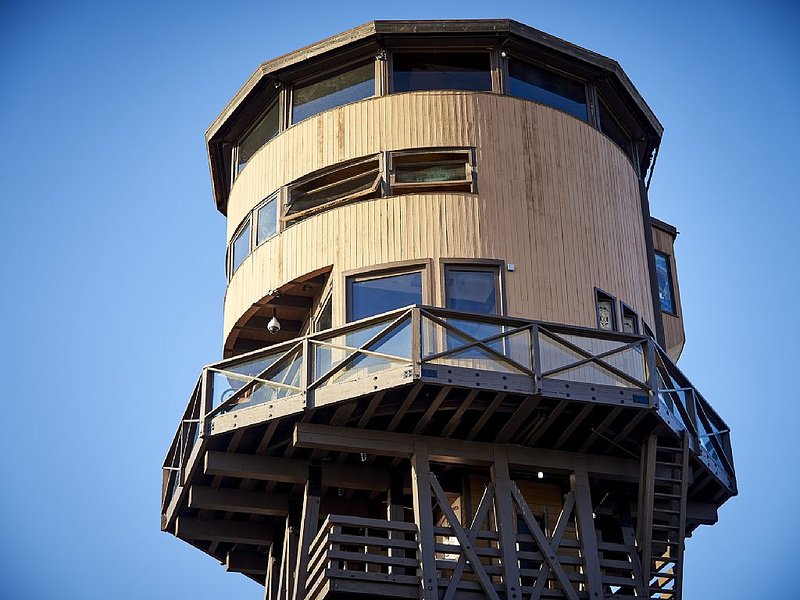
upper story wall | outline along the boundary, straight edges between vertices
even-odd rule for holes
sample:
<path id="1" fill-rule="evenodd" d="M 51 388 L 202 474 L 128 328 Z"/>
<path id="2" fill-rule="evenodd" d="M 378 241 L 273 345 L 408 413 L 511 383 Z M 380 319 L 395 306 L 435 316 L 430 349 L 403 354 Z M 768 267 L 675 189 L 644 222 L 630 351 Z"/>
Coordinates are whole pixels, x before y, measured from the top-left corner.
<path id="1" fill-rule="evenodd" d="M 345 272 L 401 261 L 422 261 L 430 265 L 426 273 L 428 301 L 442 305 L 441 264 L 448 259 L 493 259 L 514 264 L 514 272 L 504 271 L 505 313 L 531 318 L 596 327 L 595 287 L 601 289 L 633 309 L 650 324 L 654 322 L 637 175 L 629 158 L 607 137 L 588 124 L 558 110 L 524 100 L 490 93 L 448 92 L 414 92 L 372 98 L 327 111 L 285 130 L 258 151 L 237 178 L 228 201 L 228 235 L 229 241 L 245 215 L 272 192 L 319 168 L 379 152 L 412 148 L 475 147 L 476 193 L 455 192 L 414 194 L 366 200 L 326 211 L 289 227 L 254 250 L 233 275 L 225 299 L 224 333 L 227 340 L 253 306 L 274 290 L 306 274 L 331 267 L 334 304 L 334 325 L 344 320 Z"/>

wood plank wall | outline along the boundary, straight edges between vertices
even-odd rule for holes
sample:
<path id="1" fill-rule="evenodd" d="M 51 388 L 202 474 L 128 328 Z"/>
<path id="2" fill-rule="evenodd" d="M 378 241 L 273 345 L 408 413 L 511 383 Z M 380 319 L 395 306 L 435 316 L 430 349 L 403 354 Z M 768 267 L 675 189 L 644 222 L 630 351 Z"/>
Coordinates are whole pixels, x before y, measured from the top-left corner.
<path id="1" fill-rule="evenodd" d="M 445 193 L 407 195 L 366 201 L 328 211 L 295 225 L 256 249 L 236 272 L 226 292 L 224 330 L 226 337 L 239 318 L 269 291 L 322 266 L 333 265 L 335 325 L 344 321 L 344 272 L 387 262 L 433 258 L 434 302 L 442 304 L 440 261 L 447 258 L 490 258 L 516 264 L 516 271 L 505 273 L 507 314 L 595 328 L 594 287 L 600 288 L 632 307 L 651 324 L 653 319 L 637 183 L 632 164 L 610 140 L 589 125 L 559 111 L 528 101 L 489 93 L 419 92 L 376 97 L 329 111 L 289 128 L 260 150 L 241 173 L 229 196 L 228 240 L 249 210 L 278 188 L 316 169 L 381 151 L 421 147 L 476 146 L 477 194 Z"/>
<path id="2" fill-rule="evenodd" d="M 672 360 L 677 361 L 685 345 L 685 334 L 676 264 L 674 253 L 674 235 L 654 225 L 652 228 L 654 249 L 669 256 L 670 269 L 672 274 L 675 304 L 677 316 L 662 311 L 664 327 L 666 350 Z"/>

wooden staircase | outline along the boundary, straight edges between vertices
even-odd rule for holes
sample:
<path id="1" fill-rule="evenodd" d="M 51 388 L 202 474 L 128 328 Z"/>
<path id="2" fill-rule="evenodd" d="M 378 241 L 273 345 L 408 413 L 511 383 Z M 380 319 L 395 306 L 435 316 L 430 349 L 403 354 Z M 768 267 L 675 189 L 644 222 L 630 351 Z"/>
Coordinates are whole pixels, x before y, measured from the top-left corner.
<path id="1" fill-rule="evenodd" d="M 680 438 L 651 435 L 643 452 L 642 468 L 643 472 L 639 517 L 639 528 L 638 535 L 644 580 L 647 586 L 647 598 L 663 600 L 681 600 L 681 592 L 686 518 L 687 491 L 689 476 L 689 461 L 688 438 L 685 434 Z"/>

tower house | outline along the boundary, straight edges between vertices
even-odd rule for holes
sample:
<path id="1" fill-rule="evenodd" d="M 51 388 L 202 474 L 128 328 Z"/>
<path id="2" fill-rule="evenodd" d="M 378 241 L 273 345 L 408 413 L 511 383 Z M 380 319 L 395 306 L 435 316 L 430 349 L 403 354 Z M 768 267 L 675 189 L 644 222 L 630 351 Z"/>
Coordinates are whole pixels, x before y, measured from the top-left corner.
<path id="1" fill-rule="evenodd" d="M 216 207 L 228 220 L 222 358 L 202 369 L 163 464 L 162 528 L 264 586 L 266 600 L 381 597 L 435 599 L 680 599 L 686 537 L 699 525 L 716 523 L 718 507 L 737 492 L 728 427 L 676 364 L 684 345 L 684 329 L 673 247 L 678 231 L 650 214 L 647 192 L 663 129 L 617 62 L 512 20 L 374 21 L 260 65 L 205 134 Z"/>

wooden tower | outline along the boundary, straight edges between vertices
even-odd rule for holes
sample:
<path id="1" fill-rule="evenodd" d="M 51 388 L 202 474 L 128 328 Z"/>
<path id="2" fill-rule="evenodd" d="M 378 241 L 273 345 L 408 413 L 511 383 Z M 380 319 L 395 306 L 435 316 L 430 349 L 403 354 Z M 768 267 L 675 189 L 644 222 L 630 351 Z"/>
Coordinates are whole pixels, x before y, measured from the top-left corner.
<path id="1" fill-rule="evenodd" d="M 685 342 L 673 246 L 677 229 L 650 216 L 647 190 L 662 132 L 660 123 L 616 62 L 512 20 L 372 22 L 262 64 L 206 132 L 215 203 L 228 222 L 223 359 L 202 369 L 165 460 L 161 527 L 265 586 L 266 600 L 342 598 L 498 599 L 680 599 L 685 539 L 700 524 L 714 524 L 719 506 L 737 492 L 728 427 L 675 364 Z"/>

